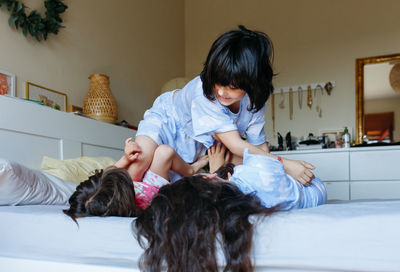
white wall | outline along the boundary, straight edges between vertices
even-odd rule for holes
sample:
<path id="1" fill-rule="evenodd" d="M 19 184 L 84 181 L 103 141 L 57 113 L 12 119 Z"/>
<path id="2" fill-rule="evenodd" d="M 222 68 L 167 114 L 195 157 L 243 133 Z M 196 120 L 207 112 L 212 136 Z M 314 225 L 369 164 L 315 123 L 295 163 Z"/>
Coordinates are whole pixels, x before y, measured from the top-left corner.
<path id="1" fill-rule="evenodd" d="M 373 0 L 307 0 L 303 1 L 287 0 L 205 0 L 201 1 L 185 0 L 185 50 L 186 76 L 195 76 L 200 72 L 211 44 L 220 34 L 242 23 L 249 28 L 263 31 L 270 35 L 274 44 L 275 52 L 274 67 L 277 74 L 274 80 L 275 88 L 334 80 L 337 84 L 330 97 L 326 95 L 321 100 L 322 118 L 318 117 L 314 108 L 310 110 L 303 105 L 303 110 L 299 110 L 297 104 L 297 94 L 294 98 L 294 120 L 290 121 L 288 104 L 283 111 L 278 108 L 279 96 L 275 99 L 276 130 L 284 134 L 290 130 L 294 136 L 307 136 L 309 131 L 318 134 L 320 130 L 340 129 L 346 126 L 351 127 L 353 136 L 355 132 L 355 59 L 359 58 L 400 52 L 400 22 L 399 17 L 400 1 L 394 0 L 377 1 Z M 270 102 L 268 102 L 266 132 L 270 141 L 276 145 L 276 138 L 272 131 Z"/>
<path id="2" fill-rule="evenodd" d="M 119 106 L 119 120 L 124 119 L 136 125 L 142 118 L 144 111 L 148 108 L 159 93 L 162 85 L 171 78 L 184 75 L 184 0 L 170 0 L 166 1 L 156 0 L 86 0 L 76 1 L 66 0 L 67 10 L 62 16 L 66 28 L 60 30 L 58 36 L 50 35 L 47 41 L 39 43 L 32 39 L 26 39 L 21 32 L 10 28 L 8 24 L 9 13 L 3 6 L 0 10 L 0 69 L 17 74 L 17 95 L 24 98 L 24 82 L 29 81 L 67 94 L 69 103 L 81 107 L 89 85 L 88 76 L 93 73 L 103 73 L 109 75 L 111 88 Z M 43 0 L 31 0 L 23 2 L 30 7 L 44 12 Z"/>
<path id="3" fill-rule="evenodd" d="M 200 73 L 211 43 L 222 33 L 240 24 L 269 33 L 274 43 L 275 51 L 274 69 L 277 74 L 273 84 L 278 87 L 334 80 L 337 84 L 331 96 L 323 96 L 321 103 L 323 117 L 319 118 L 314 110 L 298 109 L 296 93 L 294 97 L 294 121 L 289 120 L 287 103 L 284 110 L 278 109 L 279 94 L 276 98 L 276 130 L 284 134 L 290 130 L 294 136 L 304 136 L 311 132 L 318 134 L 321 129 L 337 129 L 346 126 L 355 129 L 355 59 L 359 58 L 400 52 L 400 21 L 398 17 L 400 1 L 394 0 L 377 1 L 373 0 L 306 0 L 302 1 L 288 0 L 167 0 L 116 0 L 112 1 L 100 0 L 66 1 L 69 7 L 63 17 L 65 27 L 57 36 L 49 36 L 49 40 L 41 43 L 25 38 L 21 33 L 10 28 L 7 21 L 10 14 L 2 7 L 0 11 L 1 58 L 0 68 L 16 74 L 18 96 L 24 96 L 24 81 L 30 81 L 66 93 L 70 104 L 81 106 L 89 85 L 88 76 L 93 73 L 104 73 L 110 76 L 111 88 L 119 107 L 119 117 L 137 125 L 145 110 L 150 107 L 163 84 L 171 78 L 184 75 L 192 77 Z M 276 138 L 272 131 L 270 102 L 268 102 L 266 131 L 269 139 L 276 144 Z M 43 0 L 31 0 L 24 3 L 35 9 L 42 9 Z"/>

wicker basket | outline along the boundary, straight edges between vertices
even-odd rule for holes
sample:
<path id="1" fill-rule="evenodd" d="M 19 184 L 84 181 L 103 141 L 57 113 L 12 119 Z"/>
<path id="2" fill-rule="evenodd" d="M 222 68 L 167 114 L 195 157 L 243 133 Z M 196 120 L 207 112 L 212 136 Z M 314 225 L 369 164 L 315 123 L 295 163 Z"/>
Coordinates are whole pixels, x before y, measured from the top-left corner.
<path id="1" fill-rule="evenodd" d="M 400 94 L 400 63 L 396 63 L 392 68 L 390 72 L 389 79 L 391 87 L 395 90 L 394 91 Z"/>
<path id="2" fill-rule="evenodd" d="M 118 115 L 117 105 L 116 101 L 111 92 L 109 85 L 109 76 L 102 74 L 93 74 L 89 76 L 90 82 L 89 90 L 84 99 L 83 108 L 83 113 L 88 116 L 103 122 L 111 123 L 115 123 L 117 119 Z"/>

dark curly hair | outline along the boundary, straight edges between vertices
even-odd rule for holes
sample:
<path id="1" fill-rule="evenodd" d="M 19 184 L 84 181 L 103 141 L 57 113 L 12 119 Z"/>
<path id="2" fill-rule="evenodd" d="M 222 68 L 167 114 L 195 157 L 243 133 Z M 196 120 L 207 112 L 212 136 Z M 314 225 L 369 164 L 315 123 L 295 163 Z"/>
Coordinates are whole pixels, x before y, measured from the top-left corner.
<path id="1" fill-rule="evenodd" d="M 259 111 L 264 105 L 273 91 L 272 79 L 274 75 L 272 67 L 273 47 L 271 40 L 267 34 L 259 31 L 252 31 L 247 29 L 243 26 L 239 25 L 238 29 L 231 30 L 221 35 L 212 45 L 200 76 L 202 81 L 204 95 L 210 100 L 214 100 L 214 84 L 242 89 L 247 93 L 250 99 L 250 106 L 249 111 Z"/>
<path id="2" fill-rule="evenodd" d="M 135 205 L 135 193 L 132 181 L 128 173 L 125 169 L 117 168 L 111 168 L 107 170 L 96 170 L 94 174 L 77 186 L 76 190 L 69 199 L 70 208 L 62 211 L 69 216 L 77 223 L 77 218 L 91 216 L 117 216 L 132 217 L 137 216 L 141 213 L 141 209 Z"/>
<path id="3" fill-rule="evenodd" d="M 266 208 L 261 205 L 257 197 L 251 194 L 243 194 L 234 184 L 211 179 L 204 176 L 199 175 L 187 177 L 162 187 L 150 205 L 133 223 L 134 232 L 140 244 L 145 250 L 140 260 L 140 268 L 144 271 L 158 272 L 166 263 L 168 272 L 186 272 L 219 271 L 216 256 L 217 241 L 219 241 L 225 256 L 226 264 L 224 271 L 253 271 L 250 255 L 252 244 L 253 226 L 248 217 L 255 214 L 267 216 L 274 212 L 275 208 Z"/>

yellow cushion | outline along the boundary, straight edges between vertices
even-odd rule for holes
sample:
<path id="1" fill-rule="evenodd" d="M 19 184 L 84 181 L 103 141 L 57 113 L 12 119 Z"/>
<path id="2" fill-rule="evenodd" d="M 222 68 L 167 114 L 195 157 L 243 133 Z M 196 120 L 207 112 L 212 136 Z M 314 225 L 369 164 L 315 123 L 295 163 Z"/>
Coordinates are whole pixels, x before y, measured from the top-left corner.
<path id="1" fill-rule="evenodd" d="M 71 159 L 61 160 L 56 159 L 45 156 L 42 161 L 41 170 L 51 174 L 64 180 L 70 181 L 78 184 L 85 180 L 97 169 L 104 169 L 114 164 L 115 162 L 114 160 L 108 157 L 83 157 Z"/>

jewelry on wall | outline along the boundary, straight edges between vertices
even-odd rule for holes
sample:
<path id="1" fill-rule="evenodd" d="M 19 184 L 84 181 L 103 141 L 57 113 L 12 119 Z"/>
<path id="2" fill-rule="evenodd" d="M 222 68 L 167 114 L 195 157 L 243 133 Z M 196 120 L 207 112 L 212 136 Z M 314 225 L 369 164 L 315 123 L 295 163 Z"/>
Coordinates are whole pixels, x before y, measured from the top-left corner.
<path id="1" fill-rule="evenodd" d="M 293 92 L 292 88 L 290 88 L 289 93 L 289 114 L 290 120 L 293 120 Z"/>
<path id="2" fill-rule="evenodd" d="M 328 95 L 331 95 L 331 92 L 334 86 L 333 85 L 331 82 L 327 82 L 324 87 L 327 92 Z"/>
<path id="3" fill-rule="evenodd" d="M 316 103 L 316 109 L 319 118 L 322 118 L 322 112 L 321 103 L 322 97 L 324 90 L 320 84 L 318 84 L 315 88 L 314 90 Z M 320 91 L 320 92 L 317 91 L 321 90 Z"/>
<path id="4" fill-rule="evenodd" d="M 302 109 L 303 95 L 303 90 L 301 86 L 299 86 L 297 90 L 298 94 L 298 104 L 300 109 Z"/>
<path id="5" fill-rule="evenodd" d="M 282 87 L 274 90 L 272 94 L 272 101 L 274 98 L 274 94 L 280 96 L 280 101 L 278 105 L 280 109 L 285 109 L 285 93 L 288 92 L 289 94 L 289 112 L 290 120 L 293 120 L 293 92 L 298 92 L 298 103 L 299 109 L 302 109 L 303 99 L 303 92 L 307 91 L 307 105 L 311 110 L 314 102 L 315 106 L 315 109 L 319 118 L 322 118 L 322 96 L 324 96 L 325 90 L 329 96 L 335 86 L 335 81 L 328 81 L 326 82 L 313 83 L 305 85 L 299 85 L 287 87 Z M 273 118 L 273 130 L 275 136 L 275 106 L 272 102 L 273 106 L 272 110 Z"/>
<path id="6" fill-rule="evenodd" d="M 310 85 L 308 85 L 307 90 L 307 105 L 311 110 L 313 102 L 312 95 L 312 89 Z"/>
<path id="7" fill-rule="evenodd" d="M 285 105 L 284 107 L 285 98 L 284 93 L 282 87 L 280 92 L 281 102 L 279 104 L 279 108 L 284 109 Z"/>

